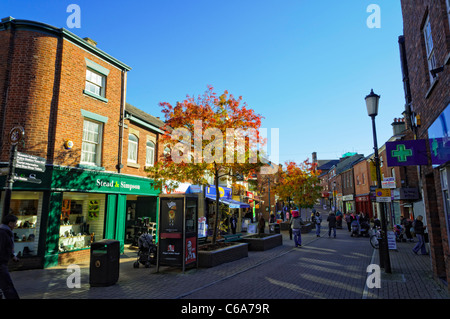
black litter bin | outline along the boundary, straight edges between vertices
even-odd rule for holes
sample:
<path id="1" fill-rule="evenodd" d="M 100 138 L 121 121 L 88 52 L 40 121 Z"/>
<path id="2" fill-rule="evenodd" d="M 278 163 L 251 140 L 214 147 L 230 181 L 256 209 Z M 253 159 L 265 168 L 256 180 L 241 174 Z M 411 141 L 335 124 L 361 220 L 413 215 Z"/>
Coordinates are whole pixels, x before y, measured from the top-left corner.
<path id="1" fill-rule="evenodd" d="M 280 234 L 280 224 L 276 223 L 272 223 L 270 224 L 269 225 L 269 233 L 274 234 L 272 233 L 279 234 Z"/>
<path id="2" fill-rule="evenodd" d="M 90 274 L 89 281 L 91 286 L 96 287 L 100 287 L 113 285 L 118 281 L 119 275 L 120 244 L 120 241 L 105 239 L 91 244 L 90 265 Z"/>

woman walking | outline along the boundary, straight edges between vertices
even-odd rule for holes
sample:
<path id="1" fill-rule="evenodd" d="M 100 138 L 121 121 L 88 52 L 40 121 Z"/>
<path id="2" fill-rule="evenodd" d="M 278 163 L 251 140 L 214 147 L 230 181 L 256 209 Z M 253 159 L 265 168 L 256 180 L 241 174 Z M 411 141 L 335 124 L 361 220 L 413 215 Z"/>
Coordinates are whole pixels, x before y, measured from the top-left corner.
<path id="1" fill-rule="evenodd" d="M 301 218 L 297 210 L 295 210 L 291 212 L 292 214 L 291 223 L 290 221 L 292 231 L 294 238 L 295 247 L 297 247 L 301 246 Z"/>

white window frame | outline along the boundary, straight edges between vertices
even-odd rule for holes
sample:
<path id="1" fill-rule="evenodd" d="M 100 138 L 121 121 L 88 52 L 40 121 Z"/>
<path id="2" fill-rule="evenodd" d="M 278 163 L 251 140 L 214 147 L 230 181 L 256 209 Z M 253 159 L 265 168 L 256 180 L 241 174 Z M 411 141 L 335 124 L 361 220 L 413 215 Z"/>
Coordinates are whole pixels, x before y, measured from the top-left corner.
<path id="1" fill-rule="evenodd" d="M 450 28 L 450 0 L 446 0 L 447 12 L 449 23 L 449 30 Z"/>
<path id="2" fill-rule="evenodd" d="M 85 91 L 98 96 L 105 97 L 106 76 L 89 68 L 86 68 L 86 70 Z M 97 90 L 94 89 L 99 89 L 97 93 Z"/>
<path id="3" fill-rule="evenodd" d="M 86 118 L 84 118 L 83 129 L 81 156 L 80 163 L 83 164 L 95 166 L 101 166 L 101 158 L 103 131 L 103 123 Z M 90 151 L 86 151 L 83 146 L 87 145 L 94 145 L 95 149 L 93 153 L 96 159 L 93 161 L 86 160 L 86 154 Z M 89 130 L 89 125 L 98 125 L 97 141 L 92 139 L 88 139 L 86 133 L 96 133 Z"/>
<path id="4" fill-rule="evenodd" d="M 427 57 L 428 71 L 429 71 L 430 81 L 433 82 L 434 78 L 431 72 L 431 70 L 435 69 L 437 64 L 436 62 L 434 46 L 432 36 L 431 24 L 430 23 L 429 15 L 428 14 L 423 30 L 422 29 L 425 42 L 426 53 Z"/>
<path id="5" fill-rule="evenodd" d="M 138 156 L 138 152 L 139 138 L 134 134 L 130 133 L 128 136 L 128 162 L 133 163 L 137 163 Z M 132 140 L 133 137 L 134 139 L 135 137 L 136 141 Z M 134 149 L 134 154 L 132 152 Z"/>
<path id="6" fill-rule="evenodd" d="M 154 166 L 155 158 L 155 152 L 156 146 L 154 142 L 152 141 L 147 141 L 146 146 L 146 166 Z"/>

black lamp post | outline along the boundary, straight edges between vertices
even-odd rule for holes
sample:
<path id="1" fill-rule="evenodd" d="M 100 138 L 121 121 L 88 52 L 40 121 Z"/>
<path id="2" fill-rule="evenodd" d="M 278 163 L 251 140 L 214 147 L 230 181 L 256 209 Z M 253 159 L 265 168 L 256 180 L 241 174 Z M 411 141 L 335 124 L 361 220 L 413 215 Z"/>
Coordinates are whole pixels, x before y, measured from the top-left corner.
<path id="1" fill-rule="evenodd" d="M 334 207 L 334 211 L 336 215 L 338 209 L 337 208 L 336 203 L 337 205 L 336 200 L 336 194 L 337 196 L 336 188 L 336 181 L 333 181 L 333 195 Z"/>
<path id="2" fill-rule="evenodd" d="M 368 115 L 372 118 L 372 123 L 374 146 L 375 164 L 377 180 L 377 187 L 382 188 L 380 168 L 380 161 L 378 151 L 376 130 L 375 121 L 375 117 L 377 116 L 380 96 L 376 94 L 371 90 L 370 94 L 365 97 L 366 104 Z M 385 214 L 385 207 L 383 203 L 381 203 L 380 206 L 381 207 L 380 212 L 382 231 L 380 245 L 379 249 L 380 263 L 380 267 L 384 268 L 386 273 L 391 273 L 391 268 L 390 261 L 387 238 L 387 228 Z"/>

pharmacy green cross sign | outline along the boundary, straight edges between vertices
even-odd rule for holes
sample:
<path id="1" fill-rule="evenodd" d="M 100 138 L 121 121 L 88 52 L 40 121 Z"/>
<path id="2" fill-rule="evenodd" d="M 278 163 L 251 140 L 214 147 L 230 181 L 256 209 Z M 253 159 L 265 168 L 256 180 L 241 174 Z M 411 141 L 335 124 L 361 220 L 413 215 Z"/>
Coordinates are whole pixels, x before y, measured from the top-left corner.
<path id="1" fill-rule="evenodd" d="M 400 140 L 392 142 L 386 142 L 386 151 L 387 163 L 389 167 L 397 166 L 422 165 L 427 165 L 428 161 L 427 156 L 427 146 L 425 140 Z"/>
<path id="2" fill-rule="evenodd" d="M 406 162 L 408 156 L 412 156 L 413 154 L 413 153 L 412 149 L 406 149 L 405 145 L 403 144 L 398 144 L 396 150 L 391 151 L 392 158 L 393 157 L 397 157 L 397 161 L 400 162 Z"/>

